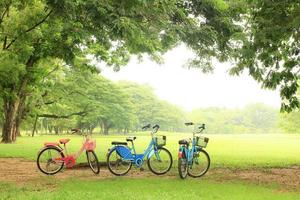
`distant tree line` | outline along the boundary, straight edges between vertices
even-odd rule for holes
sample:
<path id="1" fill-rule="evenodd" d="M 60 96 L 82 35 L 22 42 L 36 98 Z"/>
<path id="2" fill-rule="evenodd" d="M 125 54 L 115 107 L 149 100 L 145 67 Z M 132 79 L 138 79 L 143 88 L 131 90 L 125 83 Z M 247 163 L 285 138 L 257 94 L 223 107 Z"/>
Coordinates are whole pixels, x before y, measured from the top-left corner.
<path id="1" fill-rule="evenodd" d="M 235 133 L 264 133 L 297 132 L 299 115 L 297 111 L 290 114 L 279 114 L 279 110 L 263 104 L 251 104 L 242 109 L 233 109 L 212 107 L 196 109 L 190 112 L 186 112 L 181 108 L 166 101 L 160 100 L 154 93 L 153 89 L 149 86 L 125 81 L 113 82 L 103 77 L 88 70 L 80 68 L 69 68 L 56 63 L 58 67 L 55 71 L 49 72 L 35 89 L 35 91 L 25 103 L 26 111 L 23 116 L 24 120 L 21 129 L 23 132 L 32 135 L 37 134 L 55 134 L 68 133 L 71 128 L 79 128 L 86 132 L 101 134 L 119 133 L 126 134 L 130 132 L 139 131 L 142 126 L 148 123 L 155 123 L 160 124 L 162 131 L 184 132 L 191 131 L 182 124 L 187 121 L 201 122 L 207 124 L 207 133 L 218 133 L 222 134 Z"/>

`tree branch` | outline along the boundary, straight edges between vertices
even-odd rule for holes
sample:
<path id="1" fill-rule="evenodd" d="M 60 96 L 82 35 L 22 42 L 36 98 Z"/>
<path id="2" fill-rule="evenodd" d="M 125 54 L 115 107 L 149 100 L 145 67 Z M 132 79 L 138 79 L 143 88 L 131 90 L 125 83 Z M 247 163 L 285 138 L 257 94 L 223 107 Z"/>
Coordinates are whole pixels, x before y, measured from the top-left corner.
<path id="1" fill-rule="evenodd" d="M 79 112 L 71 113 L 67 115 L 63 115 L 47 114 L 39 114 L 38 117 L 53 118 L 58 119 L 62 118 L 66 119 L 72 116 L 78 115 L 79 116 L 84 116 L 89 112 L 87 111 L 81 111 Z"/>
<path id="2" fill-rule="evenodd" d="M 5 50 L 7 42 L 7 36 L 5 36 L 3 46 L 3 50 Z"/>
<path id="3" fill-rule="evenodd" d="M 49 76 L 54 72 L 59 69 L 59 65 L 57 65 L 57 66 L 43 77 L 43 82 L 45 79 L 45 78 Z"/>
<path id="4" fill-rule="evenodd" d="M 3 21 L 5 15 L 7 14 L 7 17 L 9 17 L 9 9 L 10 5 L 7 5 L 5 10 L 1 17 L 0 22 L 0 26 Z M 3 50 L 6 48 L 7 40 L 7 36 L 4 37 Z"/>
<path id="5" fill-rule="evenodd" d="M 40 25 L 46 21 L 49 16 L 50 16 L 53 11 L 54 10 L 50 10 L 50 12 L 40 21 L 33 26 L 22 33 L 21 34 L 21 35 L 29 32 L 33 30 Z M 5 49 L 7 49 L 16 41 L 18 37 L 15 37 L 6 47 Z"/>
<path id="6" fill-rule="evenodd" d="M 44 23 L 51 14 L 53 11 L 54 10 L 50 10 L 50 12 L 40 21 L 32 27 L 26 30 L 25 33 L 29 32 L 34 29 L 41 24 Z"/>
<path id="7" fill-rule="evenodd" d="M 9 9 L 9 5 L 7 6 L 6 7 L 6 8 L 1 16 L 0 21 L 0 25 L 2 23 L 6 13 L 7 13 Z"/>

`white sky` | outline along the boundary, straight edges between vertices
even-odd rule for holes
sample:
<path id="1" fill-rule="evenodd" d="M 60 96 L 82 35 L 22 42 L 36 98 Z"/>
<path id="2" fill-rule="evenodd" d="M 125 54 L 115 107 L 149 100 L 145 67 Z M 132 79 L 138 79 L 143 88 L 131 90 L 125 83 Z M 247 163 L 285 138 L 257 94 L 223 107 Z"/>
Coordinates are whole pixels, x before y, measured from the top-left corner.
<path id="1" fill-rule="evenodd" d="M 188 69 L 183 67 L 186 63 L 188 58 L 191 58 L 192 54 L 188 49 L 183 46 L 179 46 L 164 55 L 164 63 L 160 65 L 148 59 L 144 59 L 144 61 L 139 62 L 134 57 L 127 66 L 121 68 L 120 72 L 114 72 L 111 68 L 105 67 L 101 67 L 102 75 L 107 78 L 113 80 L 128 80 L 139 83 L 151 85 L 159 97 L 172 103 L 178 105 L 187 110 L 191 110 L 195 108 L 208 107 L 216 107 L 241 108 L 250 103 L 254 103 L 259 102 L 279 108 L 280 106 L 280 99 L 278 91 L 263 90 L 258 83 L 245 73 L 240 76 L 230 76 L 227 72 L 230 67 L 230 63 L 214 63 L 215 69 L 213 74 L 203 74 L 199 69 Z"/>

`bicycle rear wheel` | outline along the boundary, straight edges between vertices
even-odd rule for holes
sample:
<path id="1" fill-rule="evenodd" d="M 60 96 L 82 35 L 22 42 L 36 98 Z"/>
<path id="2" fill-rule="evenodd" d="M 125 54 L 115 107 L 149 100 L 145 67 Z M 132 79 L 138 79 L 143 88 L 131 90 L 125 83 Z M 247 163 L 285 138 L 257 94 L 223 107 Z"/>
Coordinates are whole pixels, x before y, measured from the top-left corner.
<path id="1" fill-rule="evenodd" d="M 197 178 L 203 176 L 208 170 L 210 166 L 210 158 L 207 152 L 202 149 L 198 151 L 193 155 L 193 157 L 191 165 L 188 166 L 188 175 L 194 178 Z"/>
<path id="2" fill-rule="evenodd" d="M 187 158 L 184 151 L 182 151 L 182 154 L 180 158 L 178 158 L 178 170 L 180 178 L 185 179 L 187 177 L 188 173 L 188 163 Z"/>
<path id="3" fill-rule="evenodd" d="M 109 171 L 115 175 L 120 176 L 127 174 L 131 168 L 132 164 L 131 161 L 123 159 L 118 153 L 116 149 L 114 149 L 108 153 L 107 160 L 107 164 Z"/>
<path id="4" fill-rule="evenodd" d="M 166 173 L 171 169 L 172 165 L 173 162 L 171 153 L 166 149 L 162 147 L 160 147 L 148 160 L 147 162 L 148 166 L 151 171 L 152 172 L 157 175 L 162 175 Z"/>
<path id="5" fill-rule="evenodd" d="M 100 166 L 98 160 L 98 159 L 94 151 L 86 151 L 87 159 L 89 165 L 91 169 L 95 174 L 99 174 L 100 170 Z"/>
<path id="6" fill-rule="evenodd" d="M 63 168 L 64 164 L 63 157 L 64 159 L 64 154 L 57 148 L 53 146 L 54 147 L 48 147 L 44 149 L 38 154 L 37 161 L 37 165 L 39 170 L 45 174 L 49 175 L 53 175 L 57 173 Z"/>

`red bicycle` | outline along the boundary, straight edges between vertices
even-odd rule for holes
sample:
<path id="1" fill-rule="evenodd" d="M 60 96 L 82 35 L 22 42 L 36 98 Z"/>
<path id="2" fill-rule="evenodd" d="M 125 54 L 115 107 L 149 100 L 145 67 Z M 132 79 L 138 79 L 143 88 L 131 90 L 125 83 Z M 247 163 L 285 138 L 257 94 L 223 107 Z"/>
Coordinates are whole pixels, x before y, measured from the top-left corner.
<path id="1" fill-rule="evenodd" d="M 83 133 L 84 140 L 82 146 L 78 152 L 74 154 L 68 154 L 67 151 L 66 145 L 71 139 L 60 139 L 59 142 L 48 142 L 44 143 L 44 147 L 39 151 L 37 159 L 37 165 L 40 171 L 48 175 L 53 175 L 57 173 L 62 169 L 65 164 L 67 168 L 72 168 L 76 163 L 76 159 L 82 154 L 85 149 L 86 153 L 87 159 L 90 169 L 96 174 L 99 174 L 100 170 L 98 159 L 94 150 L 96 147 L 96 140 L 91 140 L 89 136 Z M 73 133 L 78 132 L 82 132 L 78 129 L 72 129 Z M 63 148 L 59 145 L 62 144 Z"/>

